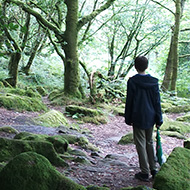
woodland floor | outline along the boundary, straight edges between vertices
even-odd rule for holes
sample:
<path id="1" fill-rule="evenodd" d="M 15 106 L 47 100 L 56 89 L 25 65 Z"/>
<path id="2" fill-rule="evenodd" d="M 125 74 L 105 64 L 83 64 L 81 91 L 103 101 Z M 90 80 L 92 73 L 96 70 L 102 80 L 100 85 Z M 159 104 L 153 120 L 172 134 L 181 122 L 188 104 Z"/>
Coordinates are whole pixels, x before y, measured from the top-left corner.
<path id="1" fill-rule="evenodd" d="M 119 139 L 124 135 L 132 131 L 131 126 L 127 126 L 124 122 L 124 118 L 119 116 L 110 116 L 107 124 L 98 125 L 90 124 L 80 124 L 81 128 L 86 128 L 90 130 L 90 136 L 88 136 L 90 142 L 97 146 L 99 148 L 99 152 L 97 154 L 93 154 L 90 151 L 86 152 L 91 163 L 90 165 L 83 165 L 72 162 L 69 163 L 70 165 L 69 169 L 56 168 L 61 172 L 78 183 L 85 186 L 90 185 L 104 186 L 108 187 L 112 190 L 118 190 L 124 187 L 134 186 L 141 185 L 145 185 L 149 187 L 152 187 L 153 180 L 151 178 L 149 182 L 142 182 L 134 178 L 135 173 L 139 172 L 138 160 L 137 155 L 134 144 L 124 145 L 118 145 Z M 22 112 L 22 113 L 11 110 L 0 108 L 0 126 L 11 126 L 15 127 L 19 131 L 29 131 L 29 132 L 53 135 L 58 133 L 55 128 L 50 128 L 38 126 L 27 126 L 26 123 L 27 119 L 39 115 L 39 113 L 29 112 Z M 183 140 L 165 136 L 162 136 L 162 146 L 164 154 L 169 155 L 174 148 L 179 146 L 182 147 L 183 145 Z M 63 112 L 65 108 L 59 107 L 51 107 Z M 169 115 L 169 117 L 175 119 L 176 115 Z M 0 136 L 4 136 L 7 134 L 0 134 Z M 72 120 L 69 121 L 73 122 Z"/>

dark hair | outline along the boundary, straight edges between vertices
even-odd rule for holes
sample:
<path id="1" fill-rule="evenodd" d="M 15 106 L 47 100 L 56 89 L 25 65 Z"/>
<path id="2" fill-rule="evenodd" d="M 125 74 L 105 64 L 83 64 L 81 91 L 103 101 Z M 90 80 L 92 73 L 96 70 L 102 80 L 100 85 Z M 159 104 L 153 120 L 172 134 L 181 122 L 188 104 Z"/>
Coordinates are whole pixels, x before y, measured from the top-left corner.
<path id="1" fill-rule="evenodd" d="M 138 56 L 137 58 L 136 56 L 135 63 L 135 68 L 136 70 L 141 72 L 145 71 L 148 67 L 148 59 L 146 57 L 142 56 Z"/>

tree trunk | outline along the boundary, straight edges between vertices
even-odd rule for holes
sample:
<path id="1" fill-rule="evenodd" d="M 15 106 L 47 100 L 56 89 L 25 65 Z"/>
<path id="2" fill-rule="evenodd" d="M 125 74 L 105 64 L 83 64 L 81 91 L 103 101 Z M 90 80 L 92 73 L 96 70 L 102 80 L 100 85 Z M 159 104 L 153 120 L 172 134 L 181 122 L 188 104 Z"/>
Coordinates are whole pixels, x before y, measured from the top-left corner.
<path id="1" fill-rule="evenodd" d="M 178 58 L 178 45 L 179 31 L 181 12 L 181 0 L 176 0 L 175 4 L 176 8 L 175 17 L 175 22 L 173 30 L 173 33 L 171 38 L 170 49 L 168 56 L 164 79 L 161 87 L 164 91 L 171 90 L 171 91 L 175 91 L 176 89 L 177 73 L 178 63 L 179 56 Z"/>
<path id="2" fill-rule="evenodd" d="M 36 55 L 36 54 L 41 42 L 43 39 L 45 35 L 42 33 L 40 33 L 40 27 L 38 30 L 39 35 L 37 37 L 34 43 L 34 45 L 31 50 L 31 54 L 27 63 L 26 66 L 23 67 L 22 70 L 26 75 L 29 75 L 29 72 L 34 59 Z"/>
<path id="3" fill-rule="evenodd" d="M 162 90 L 165 91 L 169 90 L 169 89 L 171 82 L 172 71 L 173 57 L 172 51 L 173 45 L 173 32 L 172 35 L 170 45 L 170 49 L 168 54 L 167 63 L 166 65 L 164 78 L 161 86 Z"/>
<path id="4" fill-rule="evenodd" d="M 174 33 L 173 46 L 173 67 L 172 74 L 171 89 L 172 91 L 176 91 L 177 72 L 178 68 L 179 57 L 178 52 L 178 48 L 179 34 L 180 26 L 181 10 L 181 0 L 176 0 L 176 6 L 175 23 Z"/>
<path id="5" fill-rule="evenodd" d="M 77 45 L 78 32 L 77 28 L 78 16 L 78 0 L 65 0 L 65 2 L 67 6 L 66 28 L 64 36 L 64 44 L 63 46 L 65 54 L 65 67 L 64 86 L 64 90 L 65 94 L 67 94 L 72 95 L 76 97 L 80 97 L 79 86 L 79 63 Z"/>
<path id="6" fill-rule="evenodd" d="M 17 83 L 18 73 L 18 65 L 21 58 L 21 53 L 19 52 L 15 52 L 17 53 L 12 53 L 9 63 L 8 70 L 9 68 L 9 78 L 5 80 L 13 87 L 16 87 Z"/>

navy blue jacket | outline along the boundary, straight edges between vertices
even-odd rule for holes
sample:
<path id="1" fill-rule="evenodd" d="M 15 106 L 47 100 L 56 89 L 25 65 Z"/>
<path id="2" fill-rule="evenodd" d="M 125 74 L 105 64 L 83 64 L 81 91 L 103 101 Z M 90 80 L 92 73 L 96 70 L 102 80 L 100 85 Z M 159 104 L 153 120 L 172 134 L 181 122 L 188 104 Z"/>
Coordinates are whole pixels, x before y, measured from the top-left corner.
<path id="1" fill-rule="evenodd" d="M 136 74 L 136 75 L 130 78 L 127 83 L 127 94 L 125 110 L 125 120 L 126 124 L 135 126 L 136 127 L 142 129 L 148 129 L 152 127 L 156 124 L 160 126 L 163 123 L 161 109 L 160 100 L 160 96 L 158 83 L 158 79 L 153 77 L 150 75 L 144 75 Z"/>

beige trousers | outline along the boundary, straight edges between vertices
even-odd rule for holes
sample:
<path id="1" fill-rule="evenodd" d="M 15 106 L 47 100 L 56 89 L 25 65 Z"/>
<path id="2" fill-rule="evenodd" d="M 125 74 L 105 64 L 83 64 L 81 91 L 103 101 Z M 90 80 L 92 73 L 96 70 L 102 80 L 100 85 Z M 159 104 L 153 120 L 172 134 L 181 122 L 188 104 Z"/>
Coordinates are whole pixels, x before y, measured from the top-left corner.
<path id="1" fill-rule="evenodd" d="M 144 174 L 149 174 L 149 171 L 156 170 L 156 163 L 153 141 L 152 134 L 153 136 L 153 127 L 149 129 L 145 130 L 140 129 L 133 126 L 133 135 L 135 144 L 139 159 L 139 163 L 141 171 Z"/>

